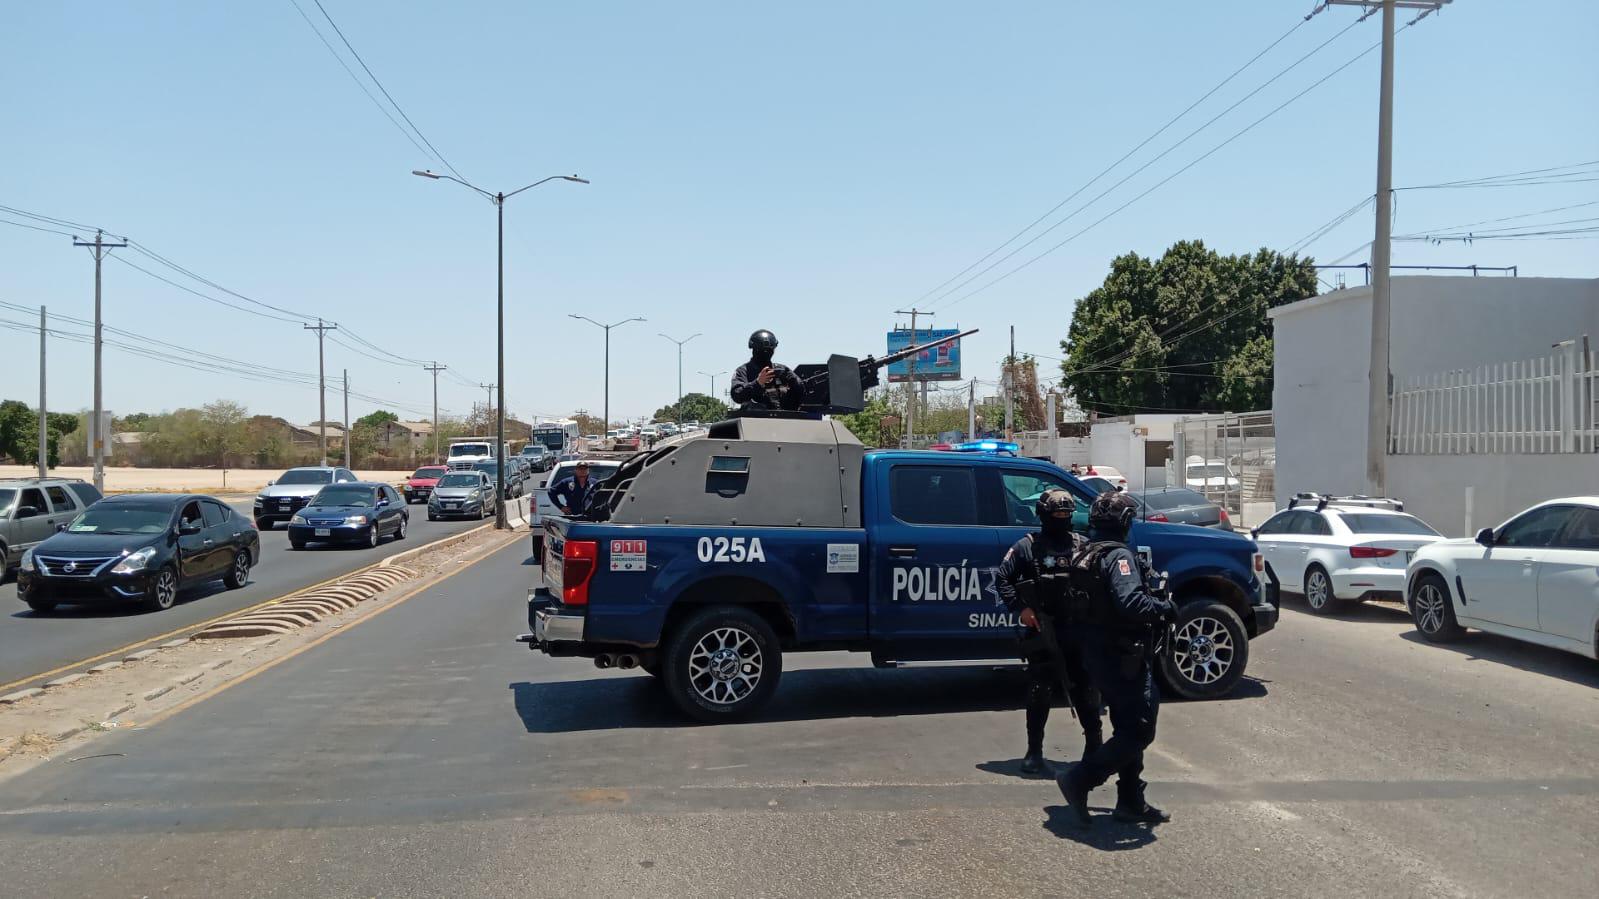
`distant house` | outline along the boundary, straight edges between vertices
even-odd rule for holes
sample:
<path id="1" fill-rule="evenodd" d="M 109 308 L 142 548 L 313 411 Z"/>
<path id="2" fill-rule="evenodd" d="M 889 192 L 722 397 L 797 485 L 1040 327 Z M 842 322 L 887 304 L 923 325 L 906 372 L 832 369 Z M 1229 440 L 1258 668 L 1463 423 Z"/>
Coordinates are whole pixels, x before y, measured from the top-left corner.
<path id="1" fill-rule="evenodd" d="M 148 432 L 121 432 L 112 434 L 110 455 L 120 464 L 136 465 L 140 464 L 142 456 L 142 444 Z"/>
<path id="2" fill-rule="evenodd" d="M 302 426 L 290 424 L 288 426 L 291 445 L 295 447 L 311 447 L 320 446 L 322 431 L 324 427 L 329 447 L 336 445 L 342 446 L 344 438 L 343 426 L 330 422 L 323 423 L 313 422 Z"/>
<path id="3" fill-rule="evenodd" d="M 376 440 L 380 447 L 390 450 L 416 450 L 426 448 L 433 433 L 432 423 L 423 421 L 389 421 L 380 426 L 377 431 Z"/>

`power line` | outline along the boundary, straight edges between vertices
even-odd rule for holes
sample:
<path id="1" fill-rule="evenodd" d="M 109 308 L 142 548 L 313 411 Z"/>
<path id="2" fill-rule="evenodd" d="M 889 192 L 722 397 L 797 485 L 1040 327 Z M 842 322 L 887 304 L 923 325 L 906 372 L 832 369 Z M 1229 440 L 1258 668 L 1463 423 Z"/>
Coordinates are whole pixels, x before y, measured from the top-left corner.
<path id="1" fill-rule="evenodd" d="M 953 306 L 989 289 L 1043 259 L 1183 174 L 1324 83 L 1381 46 L 1381 41 L 1375 43 L 1269 111 L 1168 176 L 1087 226 L 1013 269 L 976 289 L 965 294 L 943 307 Z"/>
<path id="2" fill-rule="evenodd" d="M 0 224 L 5 224 L 27 229 L 69 237 L 77 236 L 69 232 L 47 227 L 2 219 L 0 219 Z"/>
<path id="3" fill-rule="evenodd" d="M 1162 134 L 1185 116 L 1298 30 L 1309 17 L 1300 21 L 1184 109 L 1170 119 L 1111 164 L 1090 179 L 1053 207 L 976 261 L 916 299 L 915 303 L 922 301 L 964 275 L 1044 221 L 1077 196 Z"/>
<path id="4" fill-rule="evenodd" d="M 1592 201 L 1497 218 L 1440 227 L 1411 233 L 1402 237 L 1408 238 L 1425 235 L 1429 233 L 1451 231 L 1480 225 L 1497 223 L 1592 206 L 1599 205 L 1599 200 Z"/>
<path id="5" fill-rule="evenodd" d="M 340 39 L 385 97 L 437 159 L 458 178 L 465 179 L 431 143 L 409 117 L 367 65 L 328 13 L 320 0 L 313 1 Z"/>
<path id="6" fill-rule="evenodd" d="M 267 319 L 288 323 L 301 324 L 300 320 L 258 311 L 207 295 L 149 270 L 122 257 L 112 256 L 113 260 L 134 269 L 171 286 L 212 303 Z"/>
<path id="7" fill-rule="evenodd" d="M 990 283 L 949 302 L 945 302 L 949 297 L 1044 237 L 1158 162 L 1315 55 L 1358 25 L 1358 20 L 1346 26 L 1332 36 L 1273 75 L 1264 82 L 1173 144 L 1139 166 L 1088 201 L 1011 251 L 940 295 L 935 302 L 934 309 L 948 308 L 996 284 L 1053 252 L 1080 235 L 1183 172 L 1280 110 L 1280 106 L 1145 192 L 1051 249 Z M 1286 102 L 1292 102 L 1327 79 L 1324 78 Z M 1351 61 L 1327 76 L 1334 74 L 1356 61 Z"/>

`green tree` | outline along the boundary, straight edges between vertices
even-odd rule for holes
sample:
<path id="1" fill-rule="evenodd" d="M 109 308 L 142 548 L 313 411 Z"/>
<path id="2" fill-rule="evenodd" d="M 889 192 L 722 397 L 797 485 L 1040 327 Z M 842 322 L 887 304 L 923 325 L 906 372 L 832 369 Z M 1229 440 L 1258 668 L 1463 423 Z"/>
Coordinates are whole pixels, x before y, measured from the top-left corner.
<path id="1" fill-rule="evenodd" d="M 0 457 L 7 458 L 17 464 L 33 464 L 37 461 L 38 441 L 38 412 L 22 401 L 6 400 L 0 403 Z M 70 413 L 48 413 L 46 417 L 46 461 L 48 466 L 55 467 L 60 463 L 60 443 L 62 436 L 76 432 L 78 424 L 78 416 Z"/>
<path id="2" fill-rule="evenodd" d="M 702 393 L 692 392 L 683 396 L 678 402 L 657 409 L 653 418 L 657 421 L 698 421 L 704 423 L 720 421 L 728 417 L 730 409 L 725 403 Z"/>
<path id="3" fill-rule="evenodd" d="M 229 400 L 217 400 L 204 406 L 199 415 L 201 445 L 223 470 L 225 485 L 229 458 L 242 452 L 249 442 L 248 412 L 243 405 Z"/>
<path id="4" fill-rule="evenodd" d="M 399 421 L 400 417 L 395 413 L 380 409 L 356 420 L 352 427 L 365 426 L 374 430 L 389 422 Z"/>
<path id="5" fill-rule="evenodd" d="M 867 448 L 898 445 L 898 419 L 897 414 L 886 393 L 881 390 L 874 390 L 868 393 L 864 407 L 860 412 L 833 417 L 843 423 Z"/>
<path id="6" fill-rule="evenodd" d="M 1196 240 L 1176 242 L 1157 261 L 1131 253 L 1116 258 L 1103 284 L 1076 303 L 1064 348 L 1063 380 L 1084 409 L 1109 414 L 1155 411 L 1245 410 L 1270 407 L 1271 396 L 1272 329 L 1266 310 L 1316 295 L 1316 272 L 1311 260 L 1262 248 L 1251 255 L 1222 256 Z"/>

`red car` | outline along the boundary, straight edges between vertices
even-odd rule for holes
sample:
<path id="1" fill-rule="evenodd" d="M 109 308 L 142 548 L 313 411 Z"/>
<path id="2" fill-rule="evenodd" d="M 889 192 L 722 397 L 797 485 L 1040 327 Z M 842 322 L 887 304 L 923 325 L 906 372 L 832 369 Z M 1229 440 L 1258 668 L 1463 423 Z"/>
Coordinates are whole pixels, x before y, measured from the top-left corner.
<path id="1" fill-rule="evenodd" d="M 448 472 L 447 466 L 437 465 L 435 466 L 423 466 L 416 470 L 404 486 L 403 491 L 407 505 L 416 502 L 426 502 L 439 479 Z"/>

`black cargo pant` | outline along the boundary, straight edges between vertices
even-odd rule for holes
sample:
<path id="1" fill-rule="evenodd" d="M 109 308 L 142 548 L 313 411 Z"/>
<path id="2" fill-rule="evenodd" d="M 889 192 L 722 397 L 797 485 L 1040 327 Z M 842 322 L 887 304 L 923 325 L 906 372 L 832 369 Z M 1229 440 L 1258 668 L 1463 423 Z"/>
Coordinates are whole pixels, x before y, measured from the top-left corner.
<path id="1" fill-rule="evenodd" d="M 1052 706 L 1057 700 L 1061 691 L 1059 677 L 1043 637 L 1032 629 L 1026 629 L 1021 639 L 1021 654 L 1027 665 L 1026 724 L 1029 751 L 1041 751 L 1046 723 Z M 1101 701 L 1075 643 L 1063 629 L 1057 629 L 1057 641 L 1063 653 L 1065 664 L 1072 686 L 1066 698 L 1075 712 L 1083 729 L 1085 740 L 1089 745 L 1097 745 L 1101 741 L 1102 727 L 1100 710 Z"/>
<path id="2" fill-rule="evenodd" d="M 1078 787 L 1091 790 L 1105 783 L 1113 773 L 1118 775 L 1118 805 L 1136 805 L 1142 802 L 1144 785 L 1141 779 L 1144 751 L 1155 739 L 1159 700 L 1150 663 L 1142 653 L 1126 653 L 1119 648 L 1127 638 L 1118 641 L 1117 635 L 1096 629 L 1074 633 L 1083 662 L 1108 707 L 1113 736 L 1090 754 L 1068 774 Z"/>

